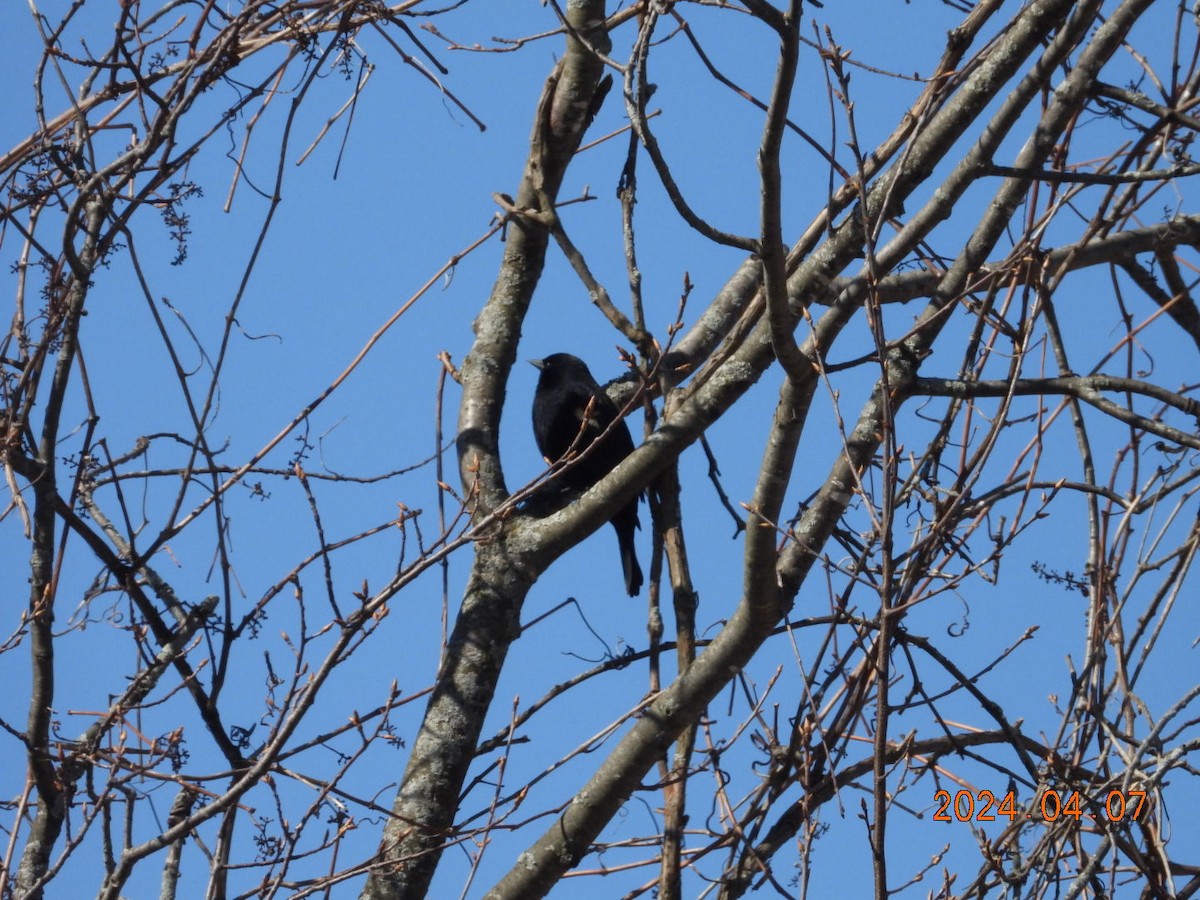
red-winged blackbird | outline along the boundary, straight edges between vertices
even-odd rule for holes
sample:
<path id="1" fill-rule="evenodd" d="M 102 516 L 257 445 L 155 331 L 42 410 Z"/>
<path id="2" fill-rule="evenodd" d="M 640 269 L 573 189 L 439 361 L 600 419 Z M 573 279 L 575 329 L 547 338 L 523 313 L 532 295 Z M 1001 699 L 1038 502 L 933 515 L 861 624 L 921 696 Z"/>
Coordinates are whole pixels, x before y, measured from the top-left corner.
<path id="1" fill-rule="evenodd" d="M 581 492 L 593 486 L 621 462 L 635 448 L 625 421 L 618 420 L 618 410 L 594 378 L 583 361 L 571 354 L 557 353 L 540 360 L 531 361 L 541 372 L 534 398 L 532 413 L 534 434 L 540 452 L 550 463 L 559 460 L 570 450 L 578 457 L 608 428 L 607 436 L 583 457 L 573 462 L 557 480 L 566 487 Z M 639 593 L 643 578 L 635 553 L 634 530 L 640 527 L 638 511 L 639 494 L 616 512 L 610 520 L 617 534 L 626 589 L 631 597 Z"/>

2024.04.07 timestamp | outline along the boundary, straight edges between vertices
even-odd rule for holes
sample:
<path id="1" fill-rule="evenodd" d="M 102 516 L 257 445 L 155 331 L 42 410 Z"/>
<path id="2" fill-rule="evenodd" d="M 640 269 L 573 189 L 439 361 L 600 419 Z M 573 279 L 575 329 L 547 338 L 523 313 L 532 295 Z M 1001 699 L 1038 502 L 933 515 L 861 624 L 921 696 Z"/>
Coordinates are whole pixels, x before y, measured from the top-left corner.
<path id="1" fill-rule="evenodd" d="M 1104 801 L 1102 816 L 1098 804 L 1084 804 L 1078 791 L 1072 791 L 1064 797 L 1056 790 L 1044 790 L 1037 805 L 1027 810 L 1019 806 L 1014 791 L 1009 791 L 999 799 L 990 791 L 984 789 L 974 793 L 963 789 L 952 795 L 948 790 L 939 790 L 933 795 L 937 807 L 932 820 L 941 822 L 992 821 L 1005 817 L 1011 822 L 1019 818 L 1034 819 L 1036 810 L 1039 818 L 1053 823 L 1060 818 L 1089 819 L 1095 821 L 1103 818 L 1111 822 L 1138 821 L 1146 802 L 1146 790 L 1110 791 Z"/>

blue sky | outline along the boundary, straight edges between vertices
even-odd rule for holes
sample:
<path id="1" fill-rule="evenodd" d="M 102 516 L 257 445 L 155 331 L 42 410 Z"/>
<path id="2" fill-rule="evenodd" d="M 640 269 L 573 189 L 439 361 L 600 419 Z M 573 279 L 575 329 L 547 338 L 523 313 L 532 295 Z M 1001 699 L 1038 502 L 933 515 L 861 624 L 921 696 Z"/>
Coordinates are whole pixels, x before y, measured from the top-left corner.
<path id="1" fill-rule="evenodd" d="M 279 205 L 245 289 L 209 437 L 235 465 L 264 444 L 343 370 L 373 332 L 446 262 L 486 232 L 495 209 L 492 192 L 513 193 L 523 166 L 534 105 L 562 41 L 551 37 L 509 54 L 449 50 L 435 36 L 418 32 L 451 71 L 442 80 L 488 127 L 482 132 L 373 34 L 361 47 L 375 66 L 342 149 L 344 118 L 302 163 L 295 164 L 326 121 L 350 96 L 353 83 L 334 73 L 317 82 L 292 130 Z M 472 345 L 471 322 L 489 292 L 502 248 L 494 238 L 467 256 L 406 313 L 344 384 L 310 419 L 306 468 L 364 476 L 411 466 L 434 453 L 437 354 L 445 349 L 458 364 Z M 1086 599 L 1035 578 L 1030 562 L 1083 569 L 1085 545 L 1074 499 L 1057 503 L 1054 518 L 1035 523 L 1024 553 L 1008 560 L 995 589 L 978 580 L 915 611 L 907 627 L 933 637 L 969 625 L 964 638 L 940 643 L 967 672 L 982 669 L 1036 618 L 1043 630 L 982 685 L 1014 700 L 1030 734 L 1058 722 L 1048 695 L 1068 693 L 1064 654 L 1077 654 Z M 187 204 L 193 233 L 183 265 L 169 266 L 175 248 L 162 225 L 144 214 L 133 236 L 151 294 L 199 385 L 209 362 L 188 336 L 188 328 L 211 357 L 268 211 L 268 201 L 243 182 L 225 213 L 237 136 L 212 141 L 186 173 L 205 193 Z M 519 640 L 498 689 L 487 736 L 504 724 L 514 701 L 524 706 L 610 649 L 646 646 L 643 602 L 624 598 L 612 531 L 606 527 L 557 562 L 528 596 L 526 621 L 574 596 L 587 617 L 561 610 Z M 759 113 L 710 81 L 682 40 L 674 40 L 654 54 L 658 131 L 683 187 L 716 225 L 745 233 L 756 229 Z M 109 452 L 120 456 L 142 435 L 184 430 L 179 395 L 126 252 L 97 279 L 80 339 Z M 306 734 L 314 735 L 382 702 L 393 678 L 406 694 L 426 687 L 436 665 L 444 599 L 453 615 L 469 567 L 465 552 L 451 560 L 446 594 L 435 570 L 397 598 L 377 634 L 330 684 Z M 643 163 L 637 225 L 649 325 L 663 335 L 674 317 L 685 272 L 695 286 L 683 323 L 692 324 L 742 256 L 704 244 L 680 223 Z M 268 498 L 238 487 L 227 498 L 234 559 L 231 595 L 247 609 L 318 544 L 296 479 L 262 479 Z M 861 61 L 886 71 L 927 74 L 958 14 L 942 3 L 833 3 L 806 11 Z M 522 359 L 565 350 L 586 358 L 601 382 L 620 374 L 619 341 L 554 250 L 523 336 Z M 135 663 L 118 629 L 123 606 L 103 594 L 86 610 L 94 623 L 62 637 L 59 711 L 67 737 L 81 731 Z M 566 226 L 619 306 L 627 303 L 615 188 L 626 146 L 624 135 L 584 154 L 571 169 L 561 196 L 595 196 L 565 211 Z M 695 447 L 682 460 L 689 547 L 701 593 L 700 624 L 709 634 L 735 607 L 742 583 L 731 524 L 704 478 L 705 460 Z M 539 771 L 625 712 L 646 691 L 645 667 L 636 666 L 567 695 L 529 729 L 534 741 L 513 749 L 510 784 Z M 335 540 L 390 521 L 399 503 L 422 511 L 425 538 L 437 533 L 435 472 L 428 466 L 380 483 L 353 487 L 315 482 L 326 534 Z M 9 147 L 31 130 L 31 70 L 39 49 L 23 3 L 1 8 L 0 146 Z M 733 501 L 748 501 L 778 380 L 773 372 L 710 435 Z M 719 65 L 759 96 L 766 96 L 774 68 L 767 30 L 714 10 L 688 9 L 690 19 Z M 811 895 L 869 890 L 870 871 L 856 793 L 847 788 L 842 810 L 824 809 L 833 829 L 816 844 Z M 464 46 L 553 28 L 553 11 L 535 0 L 489 0 L 438 18 L 439 30 Z M 896 816 L 891 837 L 898 883 L 951 841 L 966 862 L 978 856 L 966 826 L 930 824 L 931 782 L 925 779 L 903 798 L 925 821 Z M 232 721 L 250 726 L 264 713 L 265 650 L 283 671 L 289 664 L 280 632 L 299 633 L 294 606 L 274 605 L 261 642 L 242 647 Z M 508 487 L 515 489 L 543 471 L 527 421 L 536 371 L 521 363 L 511 378 L 501 439 Z M 853 83 L 860 140 L 868 147 L 887 134 L 922 83 L 856 69 Z M 201 528 L 174 539 L 157 563 L 190 603 L 222 588 L 214 567 L 211 530 Z M 823 205 L 829 173 L 811 148 L 789 139 L 785 188 L 789 238 Z M 334 580 L 343 601 L 366 580 L 375 589 L 395 571 L 401 540 L 389 530 L 338 553 Z M 829 395 L 814 413 L 793 494 L 797 503 L 822 483 L 838 446 Z M 1158 712 L 1182 692 L 1169 672 L 1188 669 L 1199 621 L 1195 609 L 1181 609 L 1164 641 L 1164 691 L 1148 678 L 1144 698 Z M 820 62 L 806 50 L 793 115 L 820 140 L 828 134 L 830 112 Z M 347 788 L 389 805 L 405 752 L 378 748 L 347 778 Z M 250 181 L 266 190 L 275 173 L 286 95 L 257 127 L 247 166 Z M 786 638 L 774 639 L 746 676 L 762 688 L 781 666 L 779 695 L 791 699 L 801 669 Z M 540 828 L 497 835 L 467 896 L 482 894 Z M 0 719 L 23 723 L 26 655 L 0 654 Z M 60 591 L 63 624 L 97 572 L 81 546 L 71 545 Z M 563 767 L 532 792 L 529 812 L 576 788 L 600 756 L 592 752 Z M 5 594 L 22 597 L 24 547 L 13 516 L 0 523 Z M 1159 382 L 1184 382 L 1194 367 L 1188 347 L 1168 333 L 1152 355 Z M 652 876 L 637 869 L 603 880 L 577 879 L 558 889 L 588 897 L 616 897 Z M 1088 351 L 1119 338 L 1112 308 L 1105 306 L 1069 336 Z M 612 840 L 653 832 L 652 812 L 637 798 L 605 833 Z M 131 500 L 151 535 L 176 485 L 168 483 Z M 1074 281 L 1064 303 L 1088 306 L 1110 289 L 1100 275 Z M 1065 429 L 1048 442 L 1061 477 L 1080 476 Z M 99 43 L 114 5 L 91 2 L 79 27 Z M 796 618 L 827 611 L 826 585 L 815 581 L 801 593 Z M 468 864 L 451 849 L 438 896 L 457 895 Z M 946 701 L 946 714 L 977 728 L 991 724 L 963 697 Z M 599 136 L 625 124 L 615 89 L 592 129 Z M 146 711 L 146 733 L 162 734 L 181 723 L 173 706 Z M 395 731 L 411 740 L 423 705 L 419 699 L 396 713 Z M 369 854 L 381 826 L 368 818 L 348 845 L 352 853 Z M 853 416 L 869 382 L 840 384 L 842 414 Z M 22 772 L 20 746 L 0 740 L 0 772 Z M 180 449 L 162 441 L 146 459 L 151 466 L 178 464 Z M 330 770 L 332 753 L 318 748 L 296 762 L 316 773 Z M 975 787 L 1001 792 L 995 774 L 963 764 Z M 20 246 L 11 231 L 0 248 L 5 278 Z M 450 385 L 445 401 L 444 434 L 453 436 L 456 393 Z M 290 436 L 267 460 L 284 467 L 298 447 Z M 918 309 L 904 305 L 885 312 L 890 322 L 906 323 Z M 865 323 L 839 354 L 870 346 Z M 749 790 L 755 772 L 738 760 L 738 789 Z M 1194 816 L 1181 809 L 1177 839 L 1194 832 Z M 644 849 L 605 858 L 611 866 L 651 855 Z M 803 632 L 796 639 L 806 666 L 815 650 Z M 713 716 L 730 720 L 727 694 L 714 703 Z M 204 866 L 185 854 L 185 875 L 199 878 Z M 648 572 L 650 541 L 643 529 L 638 552 Z M 983 189 L 964 203 L 964 216 L 987 199 Z M 151 870 L 130 896 L 154 891 Z M 95 884 L 95 869 L 79 869 L 78 884 Z M 198 756 L 209 751 L 199 733 L 188 744 Z M 70 413 L 82 423 L 82 396 L 74 394 Z M 961 234 L 964 224 L 952 220 L 938 236 Z M 446 456 L 446 478 L 458 486 L 452 455 Z M 463 809 L 487 804 L 480 790 Z M 11 778 L 0 797 L 21 789 Z M 630 37 L 617 35 L 618 59 Z"/>

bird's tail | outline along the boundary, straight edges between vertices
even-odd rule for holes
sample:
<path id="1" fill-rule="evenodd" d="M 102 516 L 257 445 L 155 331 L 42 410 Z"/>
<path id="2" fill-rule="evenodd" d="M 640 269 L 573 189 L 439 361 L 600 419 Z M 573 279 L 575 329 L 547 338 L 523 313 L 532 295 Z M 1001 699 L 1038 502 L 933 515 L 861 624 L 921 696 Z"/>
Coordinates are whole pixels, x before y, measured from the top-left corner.
<path id="1" fill-rule="evenodd" d="M 639 526 L 635 501 L 632 510 L 627 509 L 613 518 L 612 523 L 617 534 L 626 589 L 630 597 L 638 595 L 643 583 L 643 574 L 637 559 L 634 532 Z"/>

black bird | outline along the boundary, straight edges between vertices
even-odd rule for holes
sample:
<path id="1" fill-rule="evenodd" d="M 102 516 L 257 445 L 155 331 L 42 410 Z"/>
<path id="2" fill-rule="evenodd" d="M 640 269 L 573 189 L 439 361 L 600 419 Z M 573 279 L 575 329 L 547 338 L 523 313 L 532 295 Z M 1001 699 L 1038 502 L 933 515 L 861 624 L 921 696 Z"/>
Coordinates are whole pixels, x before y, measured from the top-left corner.
<path id="1" fill-rule="evenodd" d="M 530 360 L 541 371 L 533 403 L 532 415 L 535 440 L 542 455 L 551 462 L 559 460 L 570 450 L 578 457 L 608 428 L 607 436 L 581 459 L 575 461 L 558 477 L 561 484 L 576 491 L 585 491 L 599 481 L 633 451 L 634 446 L 627 424 L 618 418 L 620 412 L 594 378 L 583 361 L 571 354 L 557 353 L 540 360 Z M 640 526 L 638 511 L 640 493 L 613 515 L 610 521 L 617 534 L 626 589 L 631 598 L 639 593 L 644 578 L 636 557 L 634 533 Z"/>

